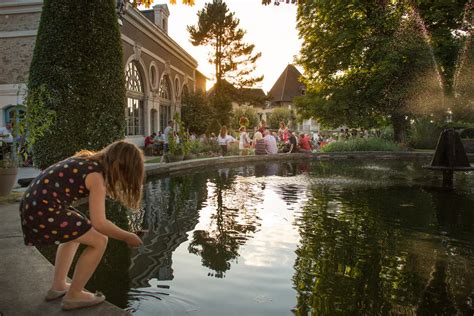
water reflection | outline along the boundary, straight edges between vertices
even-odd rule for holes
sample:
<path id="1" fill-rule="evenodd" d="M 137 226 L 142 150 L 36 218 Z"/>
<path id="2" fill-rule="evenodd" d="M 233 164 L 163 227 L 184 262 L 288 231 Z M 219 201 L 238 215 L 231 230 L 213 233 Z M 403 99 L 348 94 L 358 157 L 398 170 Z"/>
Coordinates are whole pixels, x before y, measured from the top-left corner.
<path id="1" fill-rule="evenodd" d="M 311 191 L 311 198 L 296 221 L 301 237 L 294 268 L 293 284 L 297 294 L 296 315 L 313 315 L 353 314 L 376 315 L 382 314 L 433 315 L 470 314 L 473 308 L 466 303 L 471 299 L 474 287 L 473 250 L 473 217 L 472 200 L 466 195 L 425 191 L 416 183 L 419 179 L 415 172 L 408 177 L 407 182 L 412 188 L 408 191 L 395 182 L 398 177 L 396 170 L 381 170 L 377 168 L 368 168 L 364 174 L 365 181 L 376 181 L 373 175 L 378 173 L 387 188 L 363 188 L 363 182 L 353 181 L 356 185 L 334 187 L 315 184 Z M 343 173 L 346 178 L 357 180 L 361 176 L 347 168 L 329 171 L 336 176 Z M 316 177 L 327 172 L 327 167 L 314 171 Z M 463 242 L 452 238 L 469 239 Z M 462 263 L 471 262 L 471 267 Z M 437 234 L 440 228 L 442 235 Z"/>
<path id="2" fill-rule="evenodd" d="M 224 311 L 236 315 L 287 315 L 292 312 L 297 315 L 396 314 L 410 315 L 453 314 L 471 314 L 474 286 L 474 197 L 472 189 L 474 178 L 471 174 L 460 175 L 456 182 L 462 184 L 455 193 L 444 193 L 425 189 L 440 183 L 438 176 L 421 169 L 419 164 L 410 162 L 389 162 L 373 163 L 336 161 L 307 163 L 272 163 L 222 169 L 151 180 L 145 186 L 144 207 L 142 212 L 130 216 L 133 228 L 148 229 L 143 247 L 132 252 L 129 272 L 131 288 L 129 292 L 131 311 L 183 315 L 192 312 L 197 315 L 222 315 Z"/>
<path id="3" fill-rule="evenodd" d="M 155 278 L 159 280 L 173 280 L 172 257 L 172 252 L 183 242 L 187 240 L 187 232 L 193 229 L 198 221 L 198 212 L 206 198 L 207 191 L 205 186 L 206 178 L 201 174 L 197 174 L 191 177 L 180 177 L 166 178 L 148 182 L 144 191 L 144 203 L 141 215 L 130 219 L 136 229 L 144 229 L 148 231 L 143 237 L 144 245 L 133 252 L 131 260 L 130 275 L 132 288 L 149 287 L 149 278 Z"/>

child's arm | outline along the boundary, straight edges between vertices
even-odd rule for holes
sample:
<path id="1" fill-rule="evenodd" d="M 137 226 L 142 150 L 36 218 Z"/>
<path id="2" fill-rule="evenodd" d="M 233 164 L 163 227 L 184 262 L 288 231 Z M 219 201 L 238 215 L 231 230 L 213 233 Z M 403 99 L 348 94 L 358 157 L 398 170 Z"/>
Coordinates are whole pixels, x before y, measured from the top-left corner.
<path id="1" fill-rule="evenodd" d="M 90 192 L 89 199 L 90 214 L 92 225 L 97 231 L 112 238 L 124 241 L 131 246 L 137 247 L 142 243 L 141 239 L 135 234 L 124 230 L 118 227 L 107 219 L 105 213 L 105 206 L 106 190 L 104 180 L 101 174 L 97 173 L 92 173 L 87 176 L 85 183 Z"/>

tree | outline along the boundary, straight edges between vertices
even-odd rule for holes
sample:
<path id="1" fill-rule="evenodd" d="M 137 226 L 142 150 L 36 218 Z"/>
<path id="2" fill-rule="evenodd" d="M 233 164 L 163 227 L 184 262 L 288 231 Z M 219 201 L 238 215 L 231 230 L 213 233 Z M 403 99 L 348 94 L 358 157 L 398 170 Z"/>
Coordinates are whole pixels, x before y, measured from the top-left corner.
<path id="1" fill-rule="evenodd" d="M 350 6 L 344 1 L 302 2 L 298 8 L 298 29 L 304 41 L 299 61 L 305 68 L 306 82 L 309 94 L 298 101 L 298 107 L 305 116 L 314 116 L 325 125 L 346 125 L 350 127 L 371 127 L 390 121 L 394 129 L 395 141 L 405 142 L 409 116 L 418 114 L 418 107 L 422 100 L 419 93 L 424 87 L 420 88 L 420 83 L 424 78 L 436 76 L 436 69 L 430 52 L 430 48 L 412 6 L 403 1 L 389 2 L 385 1 L 369 2 L 358 2 Z M 436 90 L 430 80 L 430 90 Z M 442 104 L 442 94 L 438 101 Z"/>
<path id="2" fill-rule="evenodd" d="M 37 139 L 33 147 L 34 162 L 42 169 L 55 162 L 63 159 L 82 149 L 97 150 L 116 140 L 124 137 L 125 125 L 124 111 L 125 87 L 121 42 L 115 9 L 115 1 L 71 1 L 45 0 L 44 4 L 31 66 L 28 86 L 29 92 L 44 88 L 52 97 L 45 100 L 45 107 L 55 112 L 55 119 L 50 129 Z"/>
<path id="3" fill-rule="evenodd" d="M 238 27 L 240 22 L 229 10 L 225 2 L 221 0 L 213 0 L 213 3 L 206 3 L 205 8 L 198 12 L 198 24 L 194 26 L 188 26 L 187 29 L 190 34 L 191 43 L 195 46 L 211 46 L 213 50 L 209 57 L 209 62 L 215 65 L 216 87 L 216 94 L 220 93 L 221 80 L 225 79 L 234 86 L 239 88 L 250 87 L 263 80 L 263 76 L 256 77 L 252 75 L 255 69 L 255 63 L 262 54 L 253 52 L 255 44 L 247 44 L 242 41 L 246 31 Z"/>
<path id="4" fill-rule="evenodd" d="M 246 128 L 252 128 L 259 125 L 259 119 L 257 111 L 252 107 L 244 106 L 242 106 L 232 111 L 232 121 L 231 126 L 234 130 L 238 130 L 241 125 L 241 118 L 245 118 L 248 120 Z"/>
<path id="5" fill-rule="evenodd" d="M 268 116 L 267 114 L 267 123 L 269 127 L 275 129 L 279 128 L 280 121 L 285 123 L 285 125 L 289 126 L 294 119 L 295 119 L 294 114 L 290 109 L 281 107 L 283 108 L 277 108 L 272 111 Z"/>
<path id="6" fill-rule="evenodd" d="M 206 132 L 210 123 L 212 110 L 207 101 L 204 95 L 199 93 L 195 94 L 190 93 L 185 95 L 182 101 L 183 106 L 181 110 L 182 114 L 182 120 L 190 132 L 194 132 L 198 134 L 201 134 Z"/>
<path id="7" fill-rule="evenodd" d="M 230 126 L 231 115 L 232 105 L 231 101 L 227 95 L 223 94 L 217 94 L 210 97 L 210 100 L 209 100 L 212 111 L 212 120 L 211 124 L 214 129 L 219 128 L 224 125 L 228 127 Z"/>

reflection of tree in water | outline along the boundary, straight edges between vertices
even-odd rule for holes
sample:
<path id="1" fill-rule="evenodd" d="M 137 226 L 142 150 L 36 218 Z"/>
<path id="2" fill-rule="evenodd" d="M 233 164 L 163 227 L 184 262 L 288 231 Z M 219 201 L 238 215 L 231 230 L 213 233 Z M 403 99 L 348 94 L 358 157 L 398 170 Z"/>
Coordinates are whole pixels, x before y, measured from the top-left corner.
<path id="1" fill-rule="evenodd" d="M 211 223 L 208 230 L 196 230 L 193 234 L 193 239 L 189 245 L 188 249 L 190 253 L 201 256 L 203 266 L 207 267 L 216 272 L 208 274 L 219 278 L 224 278 L 226 271 L 230 269 L 231 265 L 230 261 L 238 258 L 239 254 L 239 248 L 246 243 L 247 239 L 256 232 L 260 225 L 260 219 L 257 214 L 256 205 L 263 201 L 262 191 L 258 184 L 254 182 L 242 181 L 234 182 L 235 176 L 222 171 L 222 169 L 217 172 L 217 176 L 213 179 L 215 184 L 215 189 L 214 196 L 208 200 L 209 207 L 215 207 L 215 212 L 211 216 Z"/>
<path id="2" fill-rule="evenodd" d="M 296 223 L 299 228 L 301 240 L 296 252 L 295 273 L 293 281 L 297 294 L 296 315 L 318 314 L 329 315 L 339 314 L 344 315 L 356 314 L 371 315 L 402 314 L 415 314 L 418 310 L 421 314 L 434 315 L 442 302 L 444 312 L 463 311 L 451 288 L 458 286 L 459 280 L 473 277 L 460 274 L 456 280 L 449 278 L 449 262 L 461 258 L 456 254 L 449 254 L 453 259 L 445 258 L 446 251 L 440 241 L 423 232 L 433 232 L 434 211 L 431 196 L 418 189 L 407 190 L 393 189 L 352 190 L 348 188 L 335 196 L 330 187 L 314 187 L 312 193 L 313 199 L 308 202 Z M 469 292 L 464 286 L 464 292 L 461 296 L 465 301 Z"/>
<path id="3" fill-rule="evenodd" d="M 154 278 L 161 280 L 173 280 L 172 259 L 172 252 L 183 242 L 187 240 L 187 234 L 198 222 L 198 211 L 207 197 L 206 186 L 206 174 L 199 173 L 191 175 L 159 179 L 148 181 L 144 188 L 144 199 L 141 214 L 130 217 L 134 227 L 148 230 L 144 237 L 144 245 L 142 249 L 134 250 L 132 254 L 132 263 L 130 269 L 130 274 L 132 281 L 132 288 L 147 287 L 149 279 Z"/>

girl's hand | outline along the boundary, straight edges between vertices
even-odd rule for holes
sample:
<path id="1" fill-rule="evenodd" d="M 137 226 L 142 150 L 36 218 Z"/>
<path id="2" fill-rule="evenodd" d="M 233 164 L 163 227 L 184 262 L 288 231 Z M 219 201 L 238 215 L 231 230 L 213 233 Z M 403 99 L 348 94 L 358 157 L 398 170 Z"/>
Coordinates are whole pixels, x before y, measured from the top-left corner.
<path id="1" fill-rule="evenodd" d="M 143 242 L 137 235 L 133 233 L 129 233 L 125 240 L 124 240 L 128 245 L 132 247 L 136 247 L 140 246 Z"/>

